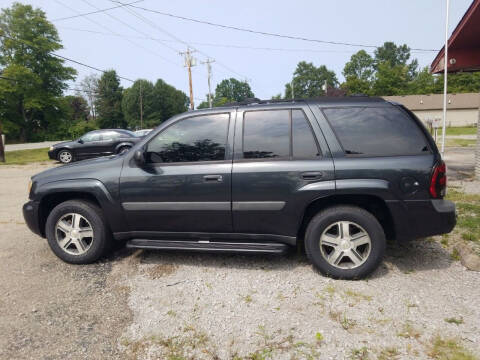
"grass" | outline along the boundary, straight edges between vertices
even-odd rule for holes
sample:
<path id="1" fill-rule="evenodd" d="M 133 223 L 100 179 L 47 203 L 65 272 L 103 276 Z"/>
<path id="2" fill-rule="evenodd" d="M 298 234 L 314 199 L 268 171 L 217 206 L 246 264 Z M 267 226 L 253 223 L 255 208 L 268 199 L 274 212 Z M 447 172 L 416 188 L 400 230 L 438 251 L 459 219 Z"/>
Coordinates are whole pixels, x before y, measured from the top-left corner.
<path id="1" fill-rule="evenodd" d="M 348 357 L 352 360 L 368 360 L 369 358 L 369 352 L 367 347 L 361 347 L 363 348 L 353 349 L 351 350 L 350 357 Z"/>
<path id="2" fill-rule="evenodd" d="M 477 128 L 472 126 L 473 127 L 447 127 L 446 131 L 446 135 L 453 135 L 451 136 L 458 135 L 475 135 L 477 132 Z M 442 130 L 441 127 L 438 131 L 438 135 L 442 135 Z"/>
<path id="3" fill-rule="evenodd" d="M 410 322 L 408 322 L 404 324 L 404 325 L 401 332 L 397 333 L 397 336 L 405 338 L 417 339 L 420 338 L 421 334 L 421 332 L 413 326 Z"/>
<path id="4" fill-rule="evenodd" d="M 49 161 L 48 154 L 48 148 L 42 148 L 40 149 L 34 149 L 11 151 L 5 152 L 5 157 L 6 163 L 0 162 L 0 165 L 22 165 L 36 162 Z"/>
<path id="5" fill-rule="evenodd" d="M 466 147 L 475 146 L 476 144 L 476 140 L 474 139 L 453 139 L 447 138 L 446 141 L 445 146 L 448 147 Z M 437 140 L 437 144 L 441 144 L 441 138 Z"/>
<path id="6" fill-rule="evenodd" d="M 479 243 L 480 241 L 480 194 L 468 194 L 460 192 L 454 189 L 448 190 L 447 198 L 456 202 L 456 206 L 458 211 L 457 228 L 461 233 L 461 238 L 466 241 L 470 242 Z"/>
<path id="7" fill-rule="evenodd" d="M 396 359 L 400 354 L 396 347 L 387 347 L 383 349 L 382 349 L 378 357 L 378 360 Z"/>
<path id="8" fill-rule="evenodd" d="M 433 341 L 430 352 L 429 351 L 428 356 L 436 360 L 478 360 L 478 358 L 472 354 L 461 345 L 456 339 L 448 338 L 444 338 L 437 336 Z"/>

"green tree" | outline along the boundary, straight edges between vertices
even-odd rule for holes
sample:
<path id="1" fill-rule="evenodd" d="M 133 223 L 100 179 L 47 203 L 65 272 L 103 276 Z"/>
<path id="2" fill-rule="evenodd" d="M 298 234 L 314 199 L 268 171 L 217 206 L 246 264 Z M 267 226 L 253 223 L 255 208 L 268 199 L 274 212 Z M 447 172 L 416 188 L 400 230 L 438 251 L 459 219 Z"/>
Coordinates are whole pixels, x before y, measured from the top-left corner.
<path id="1" fill-rule="evenodd" d="M 140 129 L 142 126 L 140 119 L 140 108 L 142 108 L 143 115 L 143 128 L 148 128 L 156 125 L 162 121 L 160 113 L 152 115 L 155 105 L 153 91 L 153 85 L 149 80 L 140 79 L 135 81 L 131 87 L 124 90 L 122 100 L 122 109 L 124 116 L 129 128 L 134 129 Z"/>
<path id="2" fill-rule="evenodd" d="M 64 61 L 51 54 L 62 47 L 56 28 L 47 20 L 44 12 L 29 5 L 14 3 L 10 8 L 2 9 L 0 15 L 0 71 L 4 77 L 14 80 L 0 81 L 0 96 L 3 100 L 1 104 L 0 116 L 4 116 L 5 130 L 18 137 L 20 141 L 26 141 L 43 136 L 50 121 L 58 120 L 61 115 L 60 108 L 60 97 L 63 90 L 67 88 L 66 81 L 73 80 L 76 73 L 74 69 L 64 66 Z"/>
<path id="3" fill-rule="evenodd" d="M 334 71 L 329 70 L 323 65 L 316 67 L 311 63 L 300 61 L 297 65 L 293 78 L 294 96 L 296 98 L 311 98 L 325 95 L 323 88 L 326 82 L 329 87 L 335 87 L 338 85 L 338 81 L 334 72 Z M 290 82 L 285 85 L 285 98 L 292 98 L 292 93 L 291 84 Z"/>
<path id="4" fill-rule="evenodd" d="M 158 79 L 154 86 L 154 99 L 156 106 L 155 111 L 161 114 L 160 121 L 157 125 L 175 115 L 184 112 L 188 110 L 190 102 L 188 97 L 183 91 L 179 90 L 163 81 L 162 79 Z"/>
<path id="5" fill-rule="evenodd" d="M 234 78 L 222 80 L 216 87 L 214 100 L 215 106 L 223 102 L 222 97 L 229 100 L 225 102 L 240 102 L 248 98 L 253 98 L 255 96 L 251 89 L 249 84 L 245 81 L 240 81 Z"/>
<path id="6" fill-rule="evenodd" d="M 98 118 L 98 124 L 100 128 L 122 128 L 126 126 L 126 122 L 122 110 L 122 87 L 120 86 L 120 82 L 115 70 L 110 70 L 103 73 L 98 83 L 98 90 L 96 102 L 95 104 Z"/>
<path id="7" fill-rule="evenodd" d="M 375 70 L 375 63 L 373 58 L 365 50 L 361 50 L 351 56 L 350 61 L 346 63 L 342 73 L 346 80 L 342 86 L 349 94 L 370 94 L 371 92 L 373 77 Z"/>

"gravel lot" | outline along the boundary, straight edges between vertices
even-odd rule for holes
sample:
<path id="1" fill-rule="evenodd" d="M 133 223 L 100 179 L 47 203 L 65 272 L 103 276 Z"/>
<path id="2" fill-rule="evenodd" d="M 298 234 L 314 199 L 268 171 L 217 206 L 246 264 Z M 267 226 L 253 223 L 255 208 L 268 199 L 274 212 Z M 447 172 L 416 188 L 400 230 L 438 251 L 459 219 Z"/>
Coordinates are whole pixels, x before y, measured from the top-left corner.
<path id="1" fill-rule="evenodd" d="M 53 165 L 37 164 L 25 166 L 1 166 L 0 171 L 0 287 L 3 293 L 0 302 L 0 358 L 5 359 L 130 359 L 224 359 L 241 358 L 304 359 L 428 358 L 436 355 L 435 338 L 451 338 L 474 354 L 480 355 L 480 273 L 468 271 L 448 254 L 437 241 L 417 241 L 404 245 L 389 245 L 385 262 L 367 281 L 335 281 L 324 277 L 313 270 L 302 253 L 293 253 L 286 256 L 250 256 L 132 251 L 122 250 L 96 264 L 85 266 L 66 265 L 53 255 L 45 241 L 34 235 L 26 228 L 21 213 L 29 176 Z M 461 179 L 470 166 L 470 155 L 460 150 L 455 172 Z M 456 157 L 451 154 L 451 168 Z"/>

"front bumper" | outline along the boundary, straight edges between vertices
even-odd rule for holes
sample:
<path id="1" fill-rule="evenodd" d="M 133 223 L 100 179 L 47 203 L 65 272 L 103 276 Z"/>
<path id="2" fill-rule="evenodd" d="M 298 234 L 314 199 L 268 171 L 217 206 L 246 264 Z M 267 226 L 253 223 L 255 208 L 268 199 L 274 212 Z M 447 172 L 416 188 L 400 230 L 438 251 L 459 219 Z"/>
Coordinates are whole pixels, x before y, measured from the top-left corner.
<path id="1" fill-rule="evenodd" d="M 449 233 L 453 230 L 456 224 L 456 213 L 455 204 L 449 200 L 439 199 L 433 199 L 429 200 L 393 201 L 386 202 L 390 210 L 393 218 L 396 236 L 397 240 L 404 240 L 420 238 Z"/>
<path id="2" fill-rule="evenodd" d="M 48 155 L 50 159 L 55 160 L 57 159 L 56 154 L 56 150 L 50 150 L 49 152 L 48 150 Z"/>
<path id="3" fill-rule="evenodd" d="M 23 215 L 26 223 L 30 230 L 36 234 L 41 236 L 43 237 L 44 236 L 40 228 L 39 215 L 39 202 L 35 201 L 29 201 L 23 205 Z"/>

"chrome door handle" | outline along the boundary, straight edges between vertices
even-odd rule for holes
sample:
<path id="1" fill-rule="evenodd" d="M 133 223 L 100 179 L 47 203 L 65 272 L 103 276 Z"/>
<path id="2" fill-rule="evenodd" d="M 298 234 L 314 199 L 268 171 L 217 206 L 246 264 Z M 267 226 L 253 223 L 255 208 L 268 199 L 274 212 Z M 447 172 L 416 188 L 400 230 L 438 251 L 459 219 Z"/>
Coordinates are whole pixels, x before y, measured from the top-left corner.
<path id="1" fill-rule="evenodd" d="M 223 176 L 221 175 L 204 175 L 203 178 L 205 182 L 222 182 L 223 180 Z"/>

